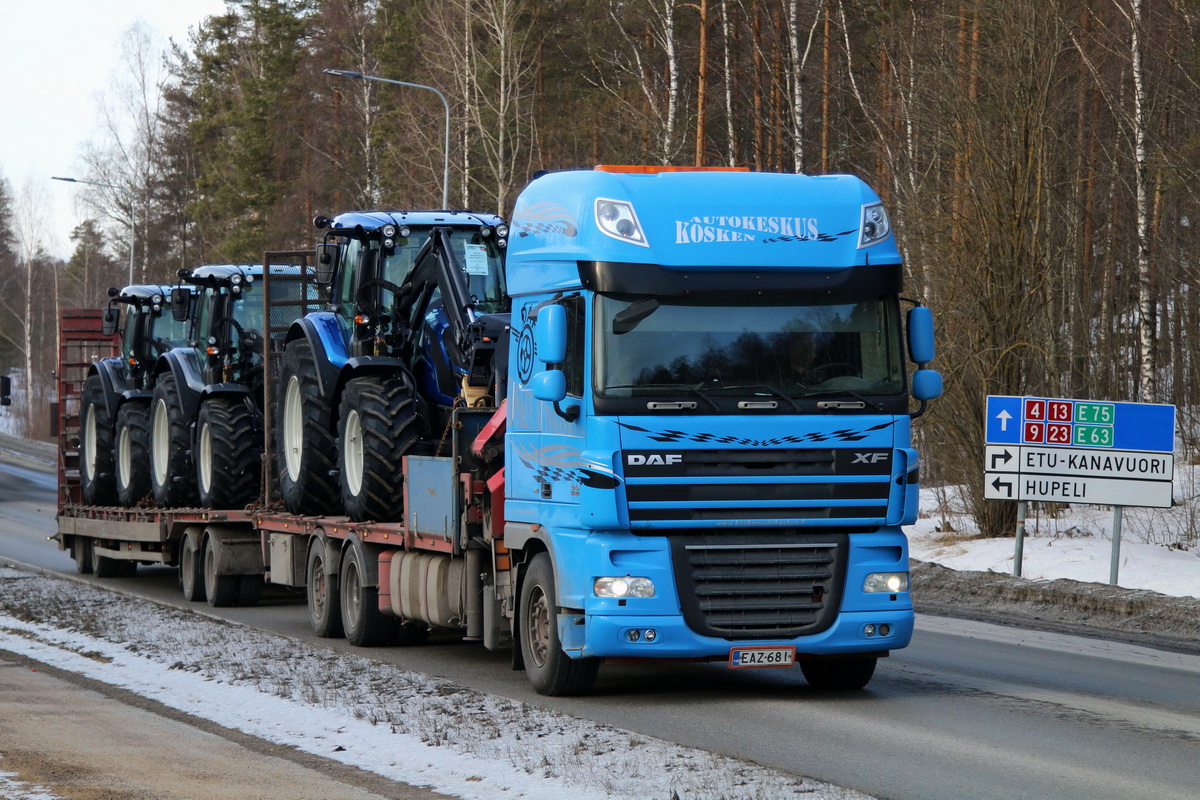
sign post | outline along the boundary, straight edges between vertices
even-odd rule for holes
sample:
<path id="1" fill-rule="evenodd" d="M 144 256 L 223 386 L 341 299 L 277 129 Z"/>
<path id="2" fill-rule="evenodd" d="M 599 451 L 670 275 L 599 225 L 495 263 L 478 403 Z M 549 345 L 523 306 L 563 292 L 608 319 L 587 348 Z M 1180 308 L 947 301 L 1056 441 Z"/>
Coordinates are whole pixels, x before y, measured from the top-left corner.
<path id="1" fill-rule="evenodd" d="M 1113 558 L 1109 583 L 1116 583 L 1122 506 L 1170 508 L 1174 464 L 1175 406 L 1163 405 L 1015 396 L 988 396 L 985 423 L 985 499 L 1056 502 L 1114 506 Z M 1014 562 L 1014 575 L 1021 576 L 1022 542 L 1018 539 Z"/>

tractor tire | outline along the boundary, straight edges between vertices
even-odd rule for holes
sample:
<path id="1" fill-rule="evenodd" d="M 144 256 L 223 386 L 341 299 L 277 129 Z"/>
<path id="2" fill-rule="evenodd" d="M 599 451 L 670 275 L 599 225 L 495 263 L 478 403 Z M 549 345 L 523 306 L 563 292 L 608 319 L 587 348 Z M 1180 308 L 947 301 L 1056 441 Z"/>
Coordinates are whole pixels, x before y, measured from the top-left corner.
<path id="1" fill-rule="evenodd" d="M 189 421 L 184 414 L 180 389 L 173 373 L 165 371 L 159 378 L 154 390 L 151 408 L 151 476 L 155 501 L 162 507 L 184 507 L 197 505 L 198 496 L 192 459 Z"/>
<path id="2" fill-rule="evenodd" d="M 590 692 L 596 680 L 601 660 L 597 658 L 570 658 L 563 650 L 559 639 L 557 619 L 558 607 L 552 566 L 547 553 L 539 553 L 532 559 L 523 579 L 520 591 L 519 626 L 520 650 L 528 680 L 539 694 L 551 696 L 572 696 Z"/>
<path id="3" fill-rule="evenodd" d="M 339 416 L 339 452 L 342 499 L 346 514 L 354 521 L 397 521 L 403 519 L 403 476 L 402 457 L 419 439 L 419 425 L 412 382 L 402 377 L 370 376 L 351 380 L 343 393 Z"/>
<path id="4" fill-rule="evenodd" d="M 228 398 L 214 397 L 204 401 L 198 414 L 196 466 L 200 505 L 205 508 L 240 509 L 255 501 L 258 495 L 261 478 L 262 436 L 256 413 L 242 398 Z"/>
<path id="5" fill-rule="evenodd" d="M 320 393 L 315 362 L 310 345 L 304 340 L 296 340 L 287 344 L 280 365 L 276 444 L 280 493 L 288 510 L 293 514 L 330 515 L 339 513 L 340 508 L 336 469 L 337 444 L 335 438 L 332 403 Z"/>
<path id="6" fill-rule="evenodd" d="M 150 470 L 150 409 L 144 402 L 128 401 L 121 406 L 117 417 L 115 453 L 118 501 L 121 506 L 133 507 L 150 495 L 152 490 Z"/>
<path id="7" fill-rule="evenodd" d="M 114 472 L 113 423 L 105 402 L 105 391 L 102 379 L 98 374 L 92 374 L 85 381 L 81 396 L 80 441 L 80 473 L 83 502 L 89 505 L 113 505 L 117 502 L 116 480 Z"/>

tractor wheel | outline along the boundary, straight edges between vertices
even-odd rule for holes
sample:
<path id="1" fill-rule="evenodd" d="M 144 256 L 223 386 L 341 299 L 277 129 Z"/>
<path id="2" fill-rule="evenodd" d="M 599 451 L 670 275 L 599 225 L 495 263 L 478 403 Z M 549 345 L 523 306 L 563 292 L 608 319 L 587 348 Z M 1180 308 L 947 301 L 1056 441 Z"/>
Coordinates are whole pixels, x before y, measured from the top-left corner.
<path id="1" fill-rule="evenodd" d="M 151 493 L 150 458 L 150 408 L 142 402 L 126 401 L 118 411 L 116 434 L 116 469 L 118 502 L 125 507 L 134 507 Z"/>
<path id="2" fill-rule="evenodd" d="M 331 402 L 320 393 L 315 362 L 310 346 L 305 340 L 296 340 L 286 345 L 280 368 L 279 384 L 281 388 L 276 443 L 280 492 L 289 511 L 298 514 L 323 515 L 336 514 L 340 511 L 336 472 L 336 445 Z"/>
<path id="3" fill-rule="evenodd" d="M 591 690 L 597 677 L 601 659 L 593 658 L 571 659 L 562 649 L 558 634 L 557 615 L 558 611 L 552 566 L 546 553 L 538 553 L 530 563 L 523 580 L 520 592 L 519 627 L 521 655 L 528 678 L 534 689 L 540 694 L 552 696 L 568 696 L 582 694 Z"/>
<path id="4" fill-rule="evenodd" d="M 261 432 L 256 424 L 256 414 L 242 398 L 229 399 L 217 397 L 205 400 L 199 412 L 196 463 L 200 505 L 207 508 L 238 509 L 245 507 L 257 498 L 260 484 L 262 443 Z"/>
<path id="5" fill-rule="evenodd" d="M 198 499 L 192 458 L 189 425 L 190 420 L 185 417 L 180 389 L 173 374 L 165 371 L 159 378 L 154 390 L 151 408 L 151 474 L 154 497 L 159 506 L 166 507 L 194 506 Z"/>
<path id="6" fill-rule="evenodd" d="M 93 374 L 85 380 L 81 400 L 82 412 L 80 430 L 80 472 L 83 502 L 90 505 L 114 505 L 117 499 L 113 460 L 113 423 L 105 403 L 105 391 L 101 376 Z"/>
<path id="7" fill-rule="evenodd" d="M 374 376 L 354 379 L 348 383 L 342 397 L 339 416 L 340 467 L 342 498 L 346 513 L 352 520 L 396 521 L 403 518 L 403 478 L 402 457 L 419 439 L 414 394 L 411 382 L 403 378 Z"/>

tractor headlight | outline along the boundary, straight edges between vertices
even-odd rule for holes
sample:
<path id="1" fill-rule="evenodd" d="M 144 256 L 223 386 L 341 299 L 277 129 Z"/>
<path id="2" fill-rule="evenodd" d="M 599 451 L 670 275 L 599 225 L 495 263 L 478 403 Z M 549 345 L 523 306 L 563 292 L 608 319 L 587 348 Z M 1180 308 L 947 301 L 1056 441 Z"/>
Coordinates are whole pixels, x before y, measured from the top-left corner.
<path id="1" fill-rule="evenodd" d="M 652 597 L 656 594 L 653 583 L 649 578 L 626 576 L 624 577 L 599 577 L 594 580 L 594 593 L 597 597 L 612 598 L 643 597 Z"/>
<path id="2" fill-rule="evenodd" d="M 862 589 L 866 593 L 895 593 L 908 591 L 909 585 L 909 576 L 907 572 L 888 572 L 884 573 L 874 573 L 867 575 Z"/>

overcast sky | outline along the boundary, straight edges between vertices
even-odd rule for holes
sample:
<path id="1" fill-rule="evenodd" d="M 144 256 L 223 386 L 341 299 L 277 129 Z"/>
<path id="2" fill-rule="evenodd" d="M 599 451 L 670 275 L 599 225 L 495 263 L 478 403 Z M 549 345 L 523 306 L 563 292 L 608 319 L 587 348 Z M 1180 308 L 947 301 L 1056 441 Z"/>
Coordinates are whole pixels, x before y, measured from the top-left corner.
<path id="1" fill-rule="evenodd" d="M 45 232 L 40 238 L 47 252 L 66 258 L 70 253 L 69 233 L 81 219 L 75 200 L 83 187 L 49 179 L 53 176 L 87 178 L 80 156 L 85 142 L 97 138 L 98 112 L 101 95 L 115 93 L 115 75 L 121 64 L 121 41 L 124 33 L 140 19 L 165 48 L 169 38 L 186 44 L 189 30 L 207 16 L 224 11 L 224 0 L 0 0 L 0 12 L 8 34 L 0 50 L 0 82 L 6 93 L 0 120 L 0 175 L 8 180 L 15 199 L 21 196 L 27 184 L 43 194 L 46 205 Z"/>

